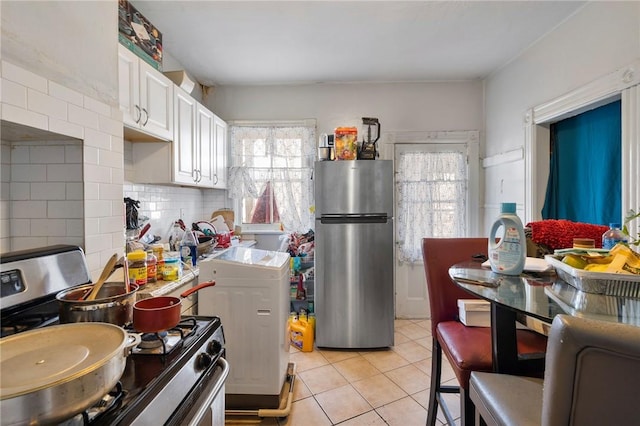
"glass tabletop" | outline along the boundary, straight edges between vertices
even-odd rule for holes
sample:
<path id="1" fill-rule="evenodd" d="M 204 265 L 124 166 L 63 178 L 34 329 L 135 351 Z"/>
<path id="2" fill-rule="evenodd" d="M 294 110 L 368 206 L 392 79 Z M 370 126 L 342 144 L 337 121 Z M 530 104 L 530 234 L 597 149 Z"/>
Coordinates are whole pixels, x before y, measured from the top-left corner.
<path id="1" fill-rule="evenodd" d="M 555 273 L 539 273 L 525 272 L 518 276 L 510 276 L 496 273 L 478 263 L 469 262 L 452 266 L 449 270 L 449 275 L 459 286 L 481 298 L 550 323 L 557 314 L 565 314 L 580 317 L 640 326 L 640 298 L 617 296 L 609 296 L 581 291 L 562 280 Z"/>

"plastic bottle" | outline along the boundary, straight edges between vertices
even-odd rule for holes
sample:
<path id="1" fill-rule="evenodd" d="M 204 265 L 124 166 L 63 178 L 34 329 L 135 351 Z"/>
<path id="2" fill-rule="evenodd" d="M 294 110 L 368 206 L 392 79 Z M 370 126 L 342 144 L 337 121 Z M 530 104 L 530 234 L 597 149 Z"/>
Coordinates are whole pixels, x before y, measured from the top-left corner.
<path id="1" fill-rule="evenodd" d="M 617 243 L 622 242 L 628 242 L 625 236 L 621 230 L 621 225 L 618 223 L 610 223 L 609 225 L 610 229 L 603 233 L 602 238 L 602 249 L 612 249 Z"/>
<path id="2" fill-rule="evenodd" d="M 197 262 L 197 241 L 195 236 L 191 230 L 187 229 L 184 233 L 184 235 L 180 243 L 180 255 L 182 262 L 191 267 L 195 267 Z"/>
<path id="3" fill-rule="evenodd" d="M 491 267 L 494 272 L 509 275 L 518 275 L 523 272 L 526 255 L 526 242 L 523 225 L 520 219 L 516 214 L 516 203 L 502 203 L 501 208 L 501 214 L 493 225 L 490 232 L 488 245 L 489 257 Z M 496 233 L 502 225 L 504 233 L 500 239 L 496 242 Z"/>
<path id="4" fill-rule="evenodd" d="M 308 321 L 299 318 L 298 320 L 290 323 L 290 344 L 303 352 L 309 352 L 313 351 L 314 334 L 313 327 Z"/>
<path id="5" fill-rule="evenodd" d="M 153 252 L 156 257 L 157 261 L 156 270 L 156 274 L 157 280 L 163 280 L 164 257 L 163 256 L 164 247 L 160 244 L 154 244 L 150 247 L 152 247 Z"/>
<path id="6" fill-rule="evenodd" d="M 147 255 L 146 259 L 147 265 L 147 282 L 157 282 L 157 257 L 154 255 L 152 250 L 147 250 Z"/>
<path id="7" fill-rule="evenodd" d="M 168 240 L 169 244 L 169 250 L 174 251 L 178 251 L 180 247 L 180 242 L 184 236 L 184 232 L 180 226 L 179 222 L 175 222 L 169 232 Z"/>

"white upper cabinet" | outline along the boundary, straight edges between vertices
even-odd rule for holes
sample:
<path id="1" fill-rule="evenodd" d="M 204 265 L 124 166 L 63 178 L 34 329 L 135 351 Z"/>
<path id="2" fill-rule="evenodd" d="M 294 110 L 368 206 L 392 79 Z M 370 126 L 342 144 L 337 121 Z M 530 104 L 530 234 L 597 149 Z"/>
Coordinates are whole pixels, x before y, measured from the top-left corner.
<path id="1" fill-rule="evenodd" d="M 123 116 L 126 138 L 133 141 L 142 140 L 173 140 L 173 94 L 174 86 L 173 82 L 139 58 L 124 46 L 118 45 L 119 101 Z"/>
<path id="2" fill-rule="evenodd" d="M 213 186 L 214 188 L 225 189 L 227 188 L 227 136 L 228 124 L 218 117 L 214 115 L 214 131 L 215 135 L 214 140 L 214 155 L 213 153 L 214 171 Z"/>
<path id="3" fill-rule="evenodd" d="M 196 108 L 197 102 L 182 90 L 175 87 L 174 108 L 174 126 L 173 149 L 173 182 L 192 185 L 198 182 L 197 164 L 198 150 L 195 131 L 196 125 Z"/>
<path id="4" fill-rule="evenodd" d="M 196 130 L 199 142 L 198 168 L 199 172 L 199 184 L 208 187 L 214 187 L 215 183 L 214 158 L 215 154 L 214 149 L 214 136 L 215 138 L 214 128 L 216 116 L 210 111 L 202 105 L 198 104 L 196 114 Z"/>

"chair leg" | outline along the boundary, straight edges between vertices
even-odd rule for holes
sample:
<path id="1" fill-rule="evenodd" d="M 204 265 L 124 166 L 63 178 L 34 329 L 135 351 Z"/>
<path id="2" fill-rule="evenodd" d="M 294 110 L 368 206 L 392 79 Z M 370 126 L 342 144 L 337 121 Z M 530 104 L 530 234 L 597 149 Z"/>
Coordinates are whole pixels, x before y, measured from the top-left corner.
<path id="1" fill-rule="evenodd" d="M 438 403 L 437 395 L 439 390 L 441 374 L 442 354 L 441 348 L 436 338 L 432 337 L 432 351 L 431 374 L 431 382 L 430 387 L 428 409 L 426 426 L 435 426 L 436 422 Z"/>
<path id="2" fill-rule="evenodd" d="M 473 402 L 470 397 L 468 390 L 461 387 L 460 388 L 461 417 L 460 425 L 464 426 L 472 426 L 476 425 L 476 413 L 475 406 Z"/>

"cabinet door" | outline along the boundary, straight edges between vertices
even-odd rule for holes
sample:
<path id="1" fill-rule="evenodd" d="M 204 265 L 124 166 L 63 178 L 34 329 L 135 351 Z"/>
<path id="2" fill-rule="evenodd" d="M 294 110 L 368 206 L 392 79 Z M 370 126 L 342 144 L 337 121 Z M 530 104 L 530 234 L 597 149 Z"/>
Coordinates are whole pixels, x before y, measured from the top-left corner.
<path id="1" fill-rule="evenodd" d="M 119 88 L 119 105 L 120 109 L 123 113 L 123 121 L 125 125 L 132 127 L 138 127 L 142 116 L 142 112 L 139 105 L 139 72 L 139 58 L 132 52 L 123 46 L 119 45 L 118 56 Z"/>
<path id="2" fill-rule="evenodd" d="M 213 159 L 214 163 L 214 171 L 213 184 L 214 188 L 225 189 L 227 188 L 227 123 L 217 116 L 214 116 L 214 124 L 215 130 Z"/>
<path id="3" fill-rule="evenodd" d="M 172 81 L 143 61 L 139 61 L 140 73 L 140 107 L 142 111 L 142 117 L 140 122 L 142 130 L 167 140 L 171 140 L 173 133 L 173 113 L 174 85 Z"/>
<path id="4" fill-rule="evenodd" d="M 214 142 L 214 114 L 202 105 L 197 103 L 196 124 L 196 130 L 199 149 L 199 176 L 198 185 L 203 187 L 212 188 L 214 185 L 214 160 L 213 156 Z"/>
<path id="5" fill-rule="evenodd" d="M 173 181 L 176 183 L 195 184 L 197 180 L 196 172 L 198 155 L 196 143 L 195 121 L 196 113 L 196 101 L 181 89 L 176 88 L 174 102 L 174 118 L 173 153 Z"/>

